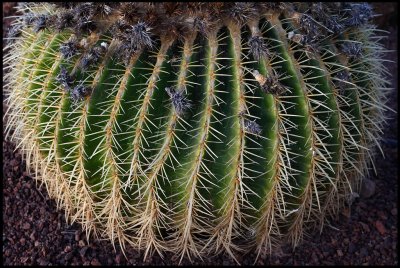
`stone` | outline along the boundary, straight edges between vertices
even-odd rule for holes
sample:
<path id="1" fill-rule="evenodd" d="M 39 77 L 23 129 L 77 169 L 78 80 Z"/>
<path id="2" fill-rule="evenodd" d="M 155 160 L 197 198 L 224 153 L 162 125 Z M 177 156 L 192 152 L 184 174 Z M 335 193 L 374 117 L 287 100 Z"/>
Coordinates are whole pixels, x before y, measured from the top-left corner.
<path id="1" fill-rule="evenodd" d="M 337 253 L 339 257 L 342 257 L 344 255 L 342 251 L 343 250 L 337 250 Z"/>
<path id="2" fill-rule="evenodd" d="M 30 227 L 31 227 L 29 223 L 24 223 L 22 227 L 22 228 L 26 230 L 30 229 Z"/>
<path id="3" fill-rule="evenodd" d="M 391 214 L 394 216 L 397 216 L 397 208 L 396 207 L 391 210 Z"/>
<path id="4" fill-rule="evenodd" d="M 376 221 L 375 224 L 375 226 L 378 231 L 381 235 L 384 235 L 386 233 L 386 229 L 382 222 L 380 221 Z"/>
<path id="5" fill-rule="evenodd" d="M 95 258 L 91 260 L 91 265 L 94 266 L 101 266 L 102 265 L 99 261 L 99 260 Z"/>
<path id="6" fill-rule="evenodd" d="M 362 183 L 361 190 L 360 194 L 362 198 L 369 198 L 375 194 L 376 186 L 375 182 L 369 179 L 365 178 Z"/>

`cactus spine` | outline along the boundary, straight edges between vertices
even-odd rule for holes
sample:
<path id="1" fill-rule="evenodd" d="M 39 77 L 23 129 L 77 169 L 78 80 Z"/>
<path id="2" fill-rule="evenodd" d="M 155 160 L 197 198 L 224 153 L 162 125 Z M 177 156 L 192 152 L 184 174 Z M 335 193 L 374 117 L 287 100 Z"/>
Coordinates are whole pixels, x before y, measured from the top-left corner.
<path id="1" fill-rule="evenodd" d="M 65 211 L 68 219 L 81 222 L 87 233 L 109 237 L 125 248 L 127 244 L 145 251 L 145 256 L 170 251 L 191 258 L 226 251 L 234 258 L 236 253 L 256 248 L 259 255 L 266 253 L 283 240 L 297 245 L 309 227 L 323 226 L 326 217 L 335 215 L 358 190 L 363 177 L 367 174 L 383 127 L 388 73 L 383 64 L 380 31 L 366 21 L 373 15 L 366 4 L 260 4 L 248 3 L 184 4 L 180 3 L 150 4 L 108 4 L 82 3 L 74 7 L 61 7 L 51 4 L 30 4 L 20 7 L 24 15 L 19 18 L 11 37 L 6 58 L 7 132 L 22 150 L 29 170 L 46 185 L 49 193 Z"/>

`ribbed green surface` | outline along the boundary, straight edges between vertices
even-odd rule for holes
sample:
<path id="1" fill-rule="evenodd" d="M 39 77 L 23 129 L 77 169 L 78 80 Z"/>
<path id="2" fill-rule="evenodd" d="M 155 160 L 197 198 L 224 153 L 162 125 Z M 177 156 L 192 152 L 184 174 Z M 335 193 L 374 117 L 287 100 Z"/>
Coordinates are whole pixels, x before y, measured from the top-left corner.
<path id="1" fill-rule="evenodd" d="M 42 84 L 46 77 L 50 68 L 48 65 L 52 63 L 51 58 L 46 50 L 54 48 L 57 44 L 55 40 L 56 40 L 56 36 L 52 35 L 48 32 L 40 34 L 40 35 L 34 48 L 32 52 L 29 56 L 32 60 L 25 62 L 27 66 L 31 65 L 30 68 L 26 68 L 27 72 L 24 72 L 24 78 L 30 80 L 31 82 L 27 91 L 26 113 L 27 111 L 29 120 L 33 120 L 36 117 L 37 111 L 35 111 L 40 101 L 40 96 L 43 91 L 42 89 L 43 85 Z M 35 126 L 35 122 L 31 121 L 31 124 Z M 28 74 L 29 71 L 31 71 L 29 75 Z"/>
<path id="2" fill-rule="evenodd" d="M 290 227 L 291 219 L 295 218 L 297 210 L 302 203 L 302 198 L 306 186 L 310 179 L 311 163 L 312 159 L 311 142 L 311 128 L 309 115 L 309 108 L 305 96 L 304 82 L 299 69 L 295 64 L 294 59 L 289 50 L 288 42 L 284 39 L 286 33 L 282 27 L 281 22 L 276 18 L 270 22 L 276 25 L 276 30 L 272 28 L 271 32 L 275 40 L 282 40 L 276 45 L 276 51 L 285 61 L 279 65 L 289 77 L 281 82 L 292 90 L 285 99 L 289 104 L 283 104 L 288 115 L 297 115 L 290 120 L 294 126 L 288 133 L 288 140 L 291 142 L 286 146 L 289 153 L 289 173 L 294 175 L 290 176 L 288 183 L 290 186 L 284 190 L 286 207 L 287 211 L 285 214 L 289 215 L 282 224 L 282 232 L 287 232 Z"/>
<path id="3" fill-rule="evenodd" d="M 245 163 L 246 173 L 250 178 L 247 183 L 248 187 L 254 194 L 249 196 L 250 205 L 255 209 L 248 209 L 245 211 L 249 214 L 248 221 L 251 226 L 262 214 L 266 199 L 270 193 L 276 172 L 275 166 L 277 159 L 278 132 L 276 102 L 272 94 L 265 94 L 259 86 L 255 86 L 251 89 L 245 89 L 248 93 L 248 101 L 253 104 L 248 106 L 249 114 L 256 118 L 249 118 L 249 120 L 258 122 L 262 130 L 260 137 L 253 134 L 247 134 L 245 139 L 248 155 L 245 159 Z M 266 76 L 271 72 L 266 69 L 269 64 L 265 58 L 260 61 L 256 61 L 251 53 L 247 52 L 246 55 L 248 57 L 246 67 L 259 71 L 262 75 Z M 251 36 L 248 28 L 242 28 L 242 41 L 248 40 Z M 254 79 L 250 73 L 246 73 L 245 79 Z M 266 20 L 261 20 L 260 25 L 264 24 Z M 243 47 L 248 50 L 248 45 Z"/>
<path id="4" fill-rule="evenodd" d="M 38 85 L 41 91 L 43 91 L 40 105 L 39 110 L 40 117 L 40 121 L 37 129 L 40 143 L 46 156 L 49 153 L 43 149 L 48 148 L 48 150 L 55 150 L 52 146 L 54 142 L 54 136 L 55 126 L 57 123 L 57 118 L 59 114 L 61 99 L 63 95 L 63 91 L 57 90 L 58 85 L 52 72 L 58 73 L 60 69 L 60 55 L 58 54 L 58 50 L 60 43 L 65 42 L 68 38 L 69 34 L 67 34 L 58 36 L 57 40 L 55 40 L 52 48 L 50 48 L 50 58 L 47 60 L 54 64 L 52 65 L 44 67 L 51 70 L 47 76 L 45 85 Z M 59 57 L 56 59 L 57 55 Z"/>
<path id="5" fill-rule="evenodd" d="M 338 44 L 325 40 L 318 55 L 307 54 L 301 45 L 287 38 L 289 31 L 298 32 L 298 22 L 272 15 L 253 24 L 240 27 L 232 22 L 215 29 L 205 38 L 199 34 L 181 40 L 157 39 L 154 50 L 144 49 L 134 54 L 126 66 L 110 52 L 84 72 L 78 67 L 85 51 L 67 60 L 62 58 L 58 47 L 72 35 L 67 31 L 55 34 L 46 30 L 28 38 L 34 43 L 25 55 L 19 78 L 27 85 L 23 98 L 25 113 L 20 116 L 24 121 L 26 132 L 34 136 L 39 154 L 32 153 L 35 159 L 44 159 L 42 170 L 53 172 L 63 187 L 70 187 L 72 196 L 59 198 L 74 204 L 67 205 L 74 220 L 79 219 L 88 228 L 95 227 L 115 240 L 127 242 L 150 253 L 155 249 L 169 250 L 184 255 L 210 253 L 225 249 L 229 252 L 239 245 L 247 246 L 286 238 L 296 244 L 301 236 L 303 225 L 323 219 L 324 215 L 337 209 L 337 200 L 351 192 L 352 184 L 357 183 L 357 169 L 364 171 L 366 152 L 363 148 L 371 139 L 373 124 L 368 118 L 379 112 L 367 107 L 368 102 L 378 106 L 376 85 L 367 75 L 373 68 L 363 61 L 350 61 L 338 50 Z M 75 77 L 74 86 L 81 82 L 94 90 L 85 100 L 75 102 L 56 79 L 62 65 Z M 257 70 L 264 78 L 270 76 L 273 70 L 279 75 L 279 81 L 288 91 L 280 95 L 265 94 L 252 71 Z M 258 61 L 250 52 L 248 40 L 259 31 L 269 50 L 269 57 Z M 182 91 L 191 105 L 184 113 L 178 114 L 167 91 L 167 87 Z M 335 87 L 335 74 L 347 68 L 352 78 L 343 91 Z M 98 46 L 105 41 L 110 48 L 118 43 L 108 34 L 85 36 L 93 41 L 88 47 Z M 252 120 L 260 127 L 260 134 L 252 133 L 245 125 Z M 340 38 L 361 38 L 354 34 Z M 46 178 L 46 184 L 52 184 L 51 178 Z"/>

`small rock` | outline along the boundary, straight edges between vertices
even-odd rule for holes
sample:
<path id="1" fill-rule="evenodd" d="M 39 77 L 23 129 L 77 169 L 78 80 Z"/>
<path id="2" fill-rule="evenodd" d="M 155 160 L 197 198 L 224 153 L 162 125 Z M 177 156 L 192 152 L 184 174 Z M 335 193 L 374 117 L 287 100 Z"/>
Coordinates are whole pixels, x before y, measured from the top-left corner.
<path id="1" fill-rule="evenodd" d="M 73 256 L 73 252 L 71 251 L 72 252 L 68 252 L 64 257 L 65 260 L 67 261 L 71 260 Z"/>
<path id="2" fill-rule="evenodd" d="M 40 266 L 45 266 L 49 264 L 50 263 L 46 260 L 41 258 L 40 257 L 37 261 Z"/>
<path id="3" fill-rule="evenodd" d="M 318 263 L 319 260 L 315 252 L 313 252 L 311 256 L 311 257 L 313 261 L 313 262 Z"/>
<path id="4" fill-rule="evenodd" d="M 40 243 L 39 241 L 35 241 L 34 246 L 37 247 L 41 244 Z"/>
<path id="5" fill-rule="evenodd" d="M 121 262 L 121 254 L 117 254 L 119 255 L 116 255 L 115 260 L 116 264 L 120 264 Z"/>
<path id="6" fill-rule="evenodd" d="M 101 263 L 95 258 L 91 260 L 91 265 L 96 266 L 101 266 Z"/>
<path id="7" fill-rule="evenodd" d="M 391 214 L 394 216 L 397 216 L 397 208 L 396 207 L 391 210 Z"/>
<path id="8" fill-rule="evenodd" d="M 381 235 L 383 235 L 387 232 L 386 231 L 385 227 L 381 221 L 376 221 L 375 224 L 376 229 L 378 230 Z"/>
<path id="9" fill-rule="evenodd" d="M 347 218 L 348 219 L 350 219 L 351 215 L 351 211 L 350 207 L 343 207 L 342 212 L 341 210 L 341 214 Z"/>
<path id="10" fill-rule="evenodd" d="M 33 231 L 30 235 L 30 239 L 33 240 L 37 239 L 35 237 L 35 231 Z"/>
<path id="11" fill-rule="evenodd" d="M 79 247 L 84 247 L 85 246 L 85 242 L 83 240 L 79 240 L 78 245 L 79 243 Z"/>
<path id="12" fill-rule="evenodd" d="M 360 249 L 360 254 L 363 258 L 364 257 L 368 256 L 368 252 L 367 248 L 364 247 Z"/>
<path id="13" fill-rule="evenodd" d="M 376 186 L 375 182 L 367 178 L 363 180 L 361 189 L 361 193 L 360 193 L 362 198 L 370 198 L 375 192 Z"/>
<path id="14" fill-rule="evenodd" d="M 385 212 L 381 210 L 380 209 L 377 213 L 380 218 L 380 219 L 384 220 L 388 220 L 386 219 L 388 218 Z"/>
<path id="15" fill-rule="evenodd" d="M 356 250 L 356 245 L 355 244 L 351 242 L 349 245 L 348 250 L 349 253 L 354 253 Z"/>
<path id="16" fill-rule="evenodd" d="M 370 229 L 368 225 L 362 222 L 360 222 L 360 223 L 362 227 L 365 232 L 370 232 Z"/>
<path id="17" fill-rule="evenodd" d="M 25 238 L 21 238 L 20 241 L 21 245 L 24 246 L 26 242 Z"/>
<path id="18" fill-rule="evenodd" d="M 77 243 L 80 239 L 80 233 L 81 232 L 77 231 L 75 233 L 75 241 L 77 241 Z"/>
<path id="19" fill-rule="evenodd" d="M 70 252 L 72 250 L 71 246 L 67 245 L 64 250 L 65 253 Z"/>
<path id="20" fill-rule="evenodd" d="M 88 246 L 84 246 L 82 249 L 81 248 L 79 252 L 82 258 L 84 257 L 88 249 Z"/>
<path id="21" fill-rule="evenodd" d="M 342 257 L 344 255 L 342 251 L 341 250 L 337 250 L 337 253 L 339 257 Z"/>
<path id="22" fill-rule="evenodd" d="M 24 223 L 22 227 L 24 230 L 27 230 L 31 228 L 30 224 L 28 223 Z"/>
<path id="23" fill-rule="evenodd" d="M 14 239 L 12 237 L 8 237 L 8 239 L 11 243 L 13 246 L 15 244 Z M 14 237 L 15 239 L 15 236 Z"/>
<path id="24" fill-rule="evenodd" d="M 4 254 L 7 258 L 8 257 L 11 255 L 11 251 L 12 250 L 9 249 L 5 250 Z"/>

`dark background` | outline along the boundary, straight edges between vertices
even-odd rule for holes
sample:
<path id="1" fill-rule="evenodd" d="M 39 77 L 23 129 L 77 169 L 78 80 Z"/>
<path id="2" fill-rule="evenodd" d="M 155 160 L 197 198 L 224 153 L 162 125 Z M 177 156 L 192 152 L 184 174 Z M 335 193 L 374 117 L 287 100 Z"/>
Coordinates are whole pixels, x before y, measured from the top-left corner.
<path id="1" fill-rule="evenodd" d="M 397 247 L 398 233 L 397 225 L 398 221 L 398 134 L 397 130 L 398 92 L 397 60 L 398 34 L 398 4 L 393 2 L 372 3 L 376 13 L 383 15 L 374 19 L 379 28 L 388 31 L 388 38 L 383 41 L 386 48 L 393 51 L 386 54 L 386 58 L 396 62 L 387 65 L 393 74 L 391 81 L 393 89 L 389 97 L 388 106 L 397 113 L 388 112 L 388 124 L 384 131 L 382 147 L 386 156 L 377 155 L 376 162 L 377 176 L 372 171 L 369 177 L 376 185 L 375 193 L 370 198 L 357 198 L 351 207 L 343 211 L 336 219 L 332 219 L 331 226 L 325 226 L 323 233 L 314 233 L 312 237 L 305 237 L 303 244 L 293 252 L 289 246 L 283 246 L 281 252 L 276 252 L 273 256 L 259 259 L 256 264 L 317 265 L 398 265 Z M 129 264 L 168 265 L 177 264 L 176 257 L 169 253 L 163 260 L 158 256 L 154 256 L 143 263 L 143 253 L 130 249 L 126 250 L 128 260 L 124 257 L 119 248 L 115 250 L 110 242 L 91 238 L 89 244 L 79 224 L 67 225 L 63 211 L 57 211 L 55 201 L 49 199 L 45 187 L 41 187 L 25 172 L 25 164 L 21 159 L 21 155 L 13 143 L 3 140 L 3 197 L 2 201 L 3 253 L 3 265 L 90 265 L 117 265 Z M 208 259 L 195 261 L 194 264 L 217 265 L 236 265 L 231 259 L 223 254 Z M 15 14 L 12 8 L 17 3 L 5 2 L 3 8 L 3 38 L 12 19 L 4 18 Z M 249 254 L 238 258 L 244 264 L 253 264 L 256 254 Z M 3 115 L 6 108 L 3 103 Z M 187 260 L 182 264 L 191 264 Z"/>

